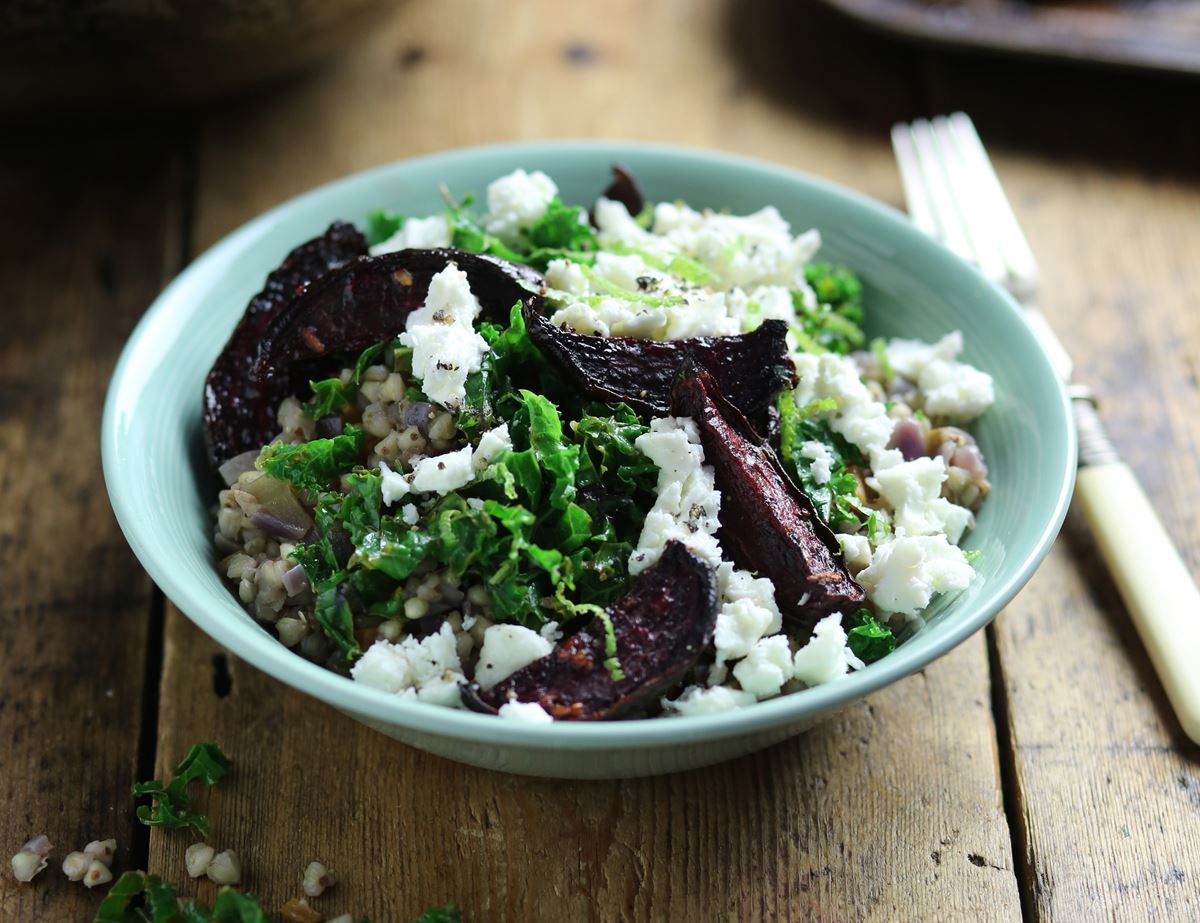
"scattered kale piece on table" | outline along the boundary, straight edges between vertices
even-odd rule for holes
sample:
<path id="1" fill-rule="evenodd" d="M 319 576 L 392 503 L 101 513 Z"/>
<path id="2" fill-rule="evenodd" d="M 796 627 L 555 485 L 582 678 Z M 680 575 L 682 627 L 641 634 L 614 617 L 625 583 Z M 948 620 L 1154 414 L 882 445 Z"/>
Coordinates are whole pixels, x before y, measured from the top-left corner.
<path id="1" fill-rule="evenodd" d="M 161 826 L 171 829 L 193 828 L 202 836 L 208 836 L 208 821 L 206 816 L 194 810 L 187 788 L 190 783 L 199 780 L 210 786 L 224 778 L 230 769 L 230 761 L 216 743 L 200 743 L 194 745 L 173 771 L 170 783 L 166 784 L 157 779 L 133 784 L 132 792 L 135 797 L 151 797 L 152 804 L 139 806 L 136 813 L 140 821 L 149 826 Z"/>

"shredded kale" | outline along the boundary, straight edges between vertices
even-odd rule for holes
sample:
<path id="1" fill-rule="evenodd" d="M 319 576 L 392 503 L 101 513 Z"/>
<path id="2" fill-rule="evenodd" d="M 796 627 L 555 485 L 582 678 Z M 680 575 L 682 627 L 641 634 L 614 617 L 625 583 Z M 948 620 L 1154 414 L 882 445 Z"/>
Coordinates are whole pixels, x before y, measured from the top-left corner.
<path id="1" fill-rule="evenodd" d="M 139 870 L 125 872 L 110 889 L 98 910 L 93 923 L 269 923 L 256 895 L 237 891 L 229 887 L 222 887 L 218 892 L 216 901 L 211 909 L 191 899 L 178 898 L 173 888 L 157 876 Z"/>
<path id="2" fill-rule="evenodd" d="M 847 645 L 856 656 L 866 663 L 874 662 L 894 650 L 896 646 L 896 640 L 891 630 L 887 625 L 880 623 L 868 609 L 862 607 L 853 617 L 855 624 L 847 633 Z"/>
<path id="3" fill-rule="evenodd" d="M 410 923 L 462 923 L 462 915 L 452 904 L 441 907 L 430 907 L 417 917 L 410 921 Z"/>
<path id="4" fill-rule="evenodd" d="M 810 306 L 801 292 L 793 292 L 793 303 L 799 320 L 790 330 L 800 348 L 811 353 L 830 352 L 845 354 L 864 345 L 865 336 L 861 328 L 863 322 L 862 285 L 856 276 L 847 268 L 823 263 L 812 263 L 805 267 L 806 280 L 816 296 L 817 305 Z"/>
<path id="5" fill-rule="evenodd" d="M 407 218 L 403 215 L 388 209 L 378 209 L 368 213 L 367 224 L 367 235 L 368 243 L 373 246 L 386 240 L 400 230 Z"/>
<path id="6" fill-rule="evenodd" d="M 557 195 L 549 202 L 545 213 L 528 227 L 521 230 L 517 240 L 510 245 L 486 230 L 468 208 L 474 199 L 468 195 L 458 204 L 448 197 L 446 215 L 450 229 L 452 246 L 473 252 L 489 254 L 544 270 L 552 259 L 561 258 L 587 263 L 593 260 L 596 247 L 596 235 L 582 207 L 565 205 Z"/>
<path id="7" fill-rule="evenodd" d="M 170 829 L 193 828 L 202 836 L 208 835 L 208 821 L 206 816 L 194 810 L 187 788 L 192 781 L 200 780 L 210 786 L 220 781 L 229 772 L 230 762 L 216 743 L 200 743 L 193 746 L 181 762 L 174 768 L 171 782 L 165 785 L 159 779 L 136 783 L 131 787 L 134 797 L 151 797 L 151 805 L 142 805 L 137 808 L 137 817 L 145 824 L 151 826 L 163 826 Z"/>
<path id="8" fill-rule="evenodd" d="M 338 483 L 343 473 L 352 469 L 360 460 L 364 441 L 362 430 L 352 426 L 346 426 L 344 434 L 330 438 L 321 438 L 295 445 L 278 443 L 267 446 L 258 459 L 257 466 L 267 475 L 290 483 L 301 491 L 316 493 Z"/>
<path id="9" fill-rule="evenodd" d="M 303 406 L 306 415 L 315 420 L 343 410 L 355 400 L 362 380 L 363 371 L 390 345 L 396 349 L 400 348 L 398 342 L 383 341 L 369 347 L 360 354 L 355 363 L 349 383 L 344 383 L 340 377 L 332 377 L 309 383 L 313 393 L 313 398 Z"/>

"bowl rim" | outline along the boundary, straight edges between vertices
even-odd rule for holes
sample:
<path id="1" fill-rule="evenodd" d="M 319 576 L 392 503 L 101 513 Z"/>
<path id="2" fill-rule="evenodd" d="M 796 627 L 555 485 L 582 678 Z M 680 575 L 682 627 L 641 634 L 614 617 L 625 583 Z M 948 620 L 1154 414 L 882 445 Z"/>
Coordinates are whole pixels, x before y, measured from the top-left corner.
<path id="1" fill-rule="evenodd" d="M 101 423 L 101 450 L 104 479 L 114 514 L 137 559 L 164 594 L 199 628 L 228 650 L 275 679 L 364 720 L 421 733 L 482 744 L 558 750 L 656 749 L 676 744 L 725 739 L 800 722 L 841 707 L 927 666 L 985 626 L 1025 585 L 1048 552 L 1066 516 L 1074 485 L 1077 447 L 1067 385 L 1056 375 L 1052 402 L 1064 421 L 1065 465 L 1056 475 L 1058 493 L 1037 537 L 1018 566 L 1000 583 L 989 583 L 987 598 L 952 620 L 920 654 L 904 644 L 884 658 L 838 680 L 723 713 L 603 722 L 527 723 L 406 699 L 363 685 L 302 658 L 264 632 L 259 637 L 211 606 L 211 596 L 177 579 L 155 546 L 153 530 L 127 507 L 119 464 L 125 437 L 117 420 L 133 369 L 153 326 L 179 304 L 188 302 L 211 268 L 234 255 L 273 223 L 314 200 L 363 183 L 369 184 L 402 169 L 501 156 L 522 158 L 602 151 L 618 162 L 625 153 L 678 159 L 682 166 L 702 165 L 753 173 L 766 180 L 813 187 L 874 215 L 897 232 L 952 258 L 993 292 L 994 309 L 1008 312 L 1028 331 L 1031 350 L 1050 368 L 1053 363 L 1012 297 L 910 223 L 907 217 L 890 206 L 839 184 L 790 167 L 751 157 L 694 147 L 613 139 L 523 141 L 463 147 L 406 158 L 349 174 L 308 190 L 257 215 L 207 248 L 168 284 L 137 323 L 121 353 L 110 380 Z"/>

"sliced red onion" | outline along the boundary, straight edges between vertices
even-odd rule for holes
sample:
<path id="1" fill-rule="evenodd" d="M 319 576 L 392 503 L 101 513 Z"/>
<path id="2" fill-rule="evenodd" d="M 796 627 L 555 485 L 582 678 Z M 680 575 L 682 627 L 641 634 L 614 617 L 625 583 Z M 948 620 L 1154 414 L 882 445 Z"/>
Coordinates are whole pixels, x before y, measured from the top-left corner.
<path id="1" fill-rule="evenodd" d="M 912 418 L 904 418 L 897 421 L 894 427 L 889 446 L 901 451 L 905 460 L 910 461 L 924 455 L 926 451 L 925 434 L 919 422 Z"/>
<path id="2" fill-rule="evenodd" d="M 344 431 L 344 422 L 342 417 L 338 415 L 331 415 L 322 418 L 316 422 L 316 433 L 319 437 L 326 438 L 330 438 L 342 435 Z"/>
<path id="3" fill-rule="evenodd" d="M 289 598 L 297 595 L 310 587 L 308 579 L 303 567 L 298 564 L 283 573 L 282 582 Z"/>
<path id="4" fill-rule="evenodd" d="M 310 526 L 309 524 L 298 524 L 284 519 L 266 508 L 262 507 L 250 517 L 250 523 L 265 534 L 275 538 L 293 541 L 298 541 L 306 535 Z"/>
<path id="5" fill-rule="evenodd" d="M 427 436 L 431 417 L 432 405 L 426 402 L 416 402 L 406 408 L 403 415 L 403 422 L 407 425 L 415 425 L 423 435 Z"/>
<path id="6" fill-rule="evenodd" d="M 986 480 L 988 472 L 987 466 L 980 451 L 976 445 L 963 445 L 956 450 L 951 460 L 951 464 L 964 469 L 971 475 L 972 481 L 978 484 Z"/>
<path id="7" fill-rule="evenodd" d="M 240 475 L 255 468 L 255 463 L 259 454 L 259 450 L 249 450 L 231 458 L 218 467 L 218 471 L 227 486 L 232 486 L 237 482 Z"/>

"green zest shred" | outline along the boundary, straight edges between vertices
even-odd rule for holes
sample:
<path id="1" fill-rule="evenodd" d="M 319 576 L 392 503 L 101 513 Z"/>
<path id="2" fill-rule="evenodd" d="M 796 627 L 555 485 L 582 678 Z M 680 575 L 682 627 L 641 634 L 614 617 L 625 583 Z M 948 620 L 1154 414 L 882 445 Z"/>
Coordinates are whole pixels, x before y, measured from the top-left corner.
<path id="1" fill-rule="evenodd" d="M 170 783 L 165 785 L 158 779 L 132 785 L 132 794 L 136 797 L 151 797 L 151 805 L 142 805 L 137 808 L 137 816 L 143 824 L 176 829 L 193 828 L 202 836 L 207 836 L 209 827 L 206 816 L 194 810 L 187 788 L 191 782 L 199 780 L 210 786 L 225 778 L 231 763 L 216 743 L 200 743 L 193 746 L 184 758 L 174 769 Z"/>

